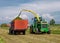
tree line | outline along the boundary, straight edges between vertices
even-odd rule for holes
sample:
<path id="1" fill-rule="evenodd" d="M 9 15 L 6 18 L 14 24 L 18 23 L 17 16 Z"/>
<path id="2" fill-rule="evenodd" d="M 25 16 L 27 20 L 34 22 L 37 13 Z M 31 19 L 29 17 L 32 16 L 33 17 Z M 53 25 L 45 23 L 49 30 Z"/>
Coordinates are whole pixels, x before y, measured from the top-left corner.
<path id="1" fill-rule="evenodd" d="M 51 19 L 49 23 L 51 25 L 55 25 L 55 20 L 53 19 Z M 0 25 L 0 27 L 10 27 L 5 23 L 4 23 Z"/>

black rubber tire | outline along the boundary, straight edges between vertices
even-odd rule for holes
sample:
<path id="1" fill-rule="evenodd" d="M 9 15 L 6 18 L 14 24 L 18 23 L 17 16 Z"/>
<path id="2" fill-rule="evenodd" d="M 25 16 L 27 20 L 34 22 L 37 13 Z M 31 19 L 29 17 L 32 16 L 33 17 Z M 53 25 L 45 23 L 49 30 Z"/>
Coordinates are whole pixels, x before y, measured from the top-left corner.
<path id="1" fill-rule="evenodd" d="M 15 30 L 13 33 L 15 35 L 17 35 Z"/>

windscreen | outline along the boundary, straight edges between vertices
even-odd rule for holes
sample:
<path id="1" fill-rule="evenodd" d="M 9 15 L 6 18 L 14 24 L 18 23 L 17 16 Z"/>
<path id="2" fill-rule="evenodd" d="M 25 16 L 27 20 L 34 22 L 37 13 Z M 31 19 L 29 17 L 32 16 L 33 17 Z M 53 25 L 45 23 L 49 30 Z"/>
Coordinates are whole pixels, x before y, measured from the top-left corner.
<path id="1" fill-rule="evenodd" d="M 47 28 L 47 24 L 42 24 L 42 28 Z"/>

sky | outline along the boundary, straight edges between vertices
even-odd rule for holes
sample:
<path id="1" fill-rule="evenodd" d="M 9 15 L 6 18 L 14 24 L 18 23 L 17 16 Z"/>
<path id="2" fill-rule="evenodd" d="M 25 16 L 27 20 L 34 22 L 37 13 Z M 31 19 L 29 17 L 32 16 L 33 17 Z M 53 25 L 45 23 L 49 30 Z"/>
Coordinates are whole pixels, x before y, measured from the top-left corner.
<path id="1" fill-rule="evenodd" d="M 0 24 L 4 23 L 8 23 L 12 21 L 15 17 L 19 15 L 20 11 L 23 9 L 32 10 L 37 13 L 40 17 L 44 18 L 45 20 L 49 22 L 52 18 L 53 19 L 57 22 L 56 23 L 60 24 L 60 0 L 0 0 Z M 21 18 L 26 19 L 28 19 L 30 23 L 33 22 L 31 21 L 34 16 L 32 13 L 26 12 L 22 12 L 21 17 Z"/>

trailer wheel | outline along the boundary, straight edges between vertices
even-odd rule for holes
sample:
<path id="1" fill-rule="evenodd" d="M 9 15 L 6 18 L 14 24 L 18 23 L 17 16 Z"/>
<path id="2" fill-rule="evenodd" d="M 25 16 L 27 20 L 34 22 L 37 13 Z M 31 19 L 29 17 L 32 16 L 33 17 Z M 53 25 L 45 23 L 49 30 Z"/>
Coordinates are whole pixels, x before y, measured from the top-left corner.
<path id="1" fill-rule="evenodd" d="M 23 35 L 25 35 L 25 31 L 23 31 Z"/>
<path id="2" fill-rule="evenodd" d="M 13 34 L 16 35 L 17 35 L 15 30 L 14 32 L 13 30 Z"/>

